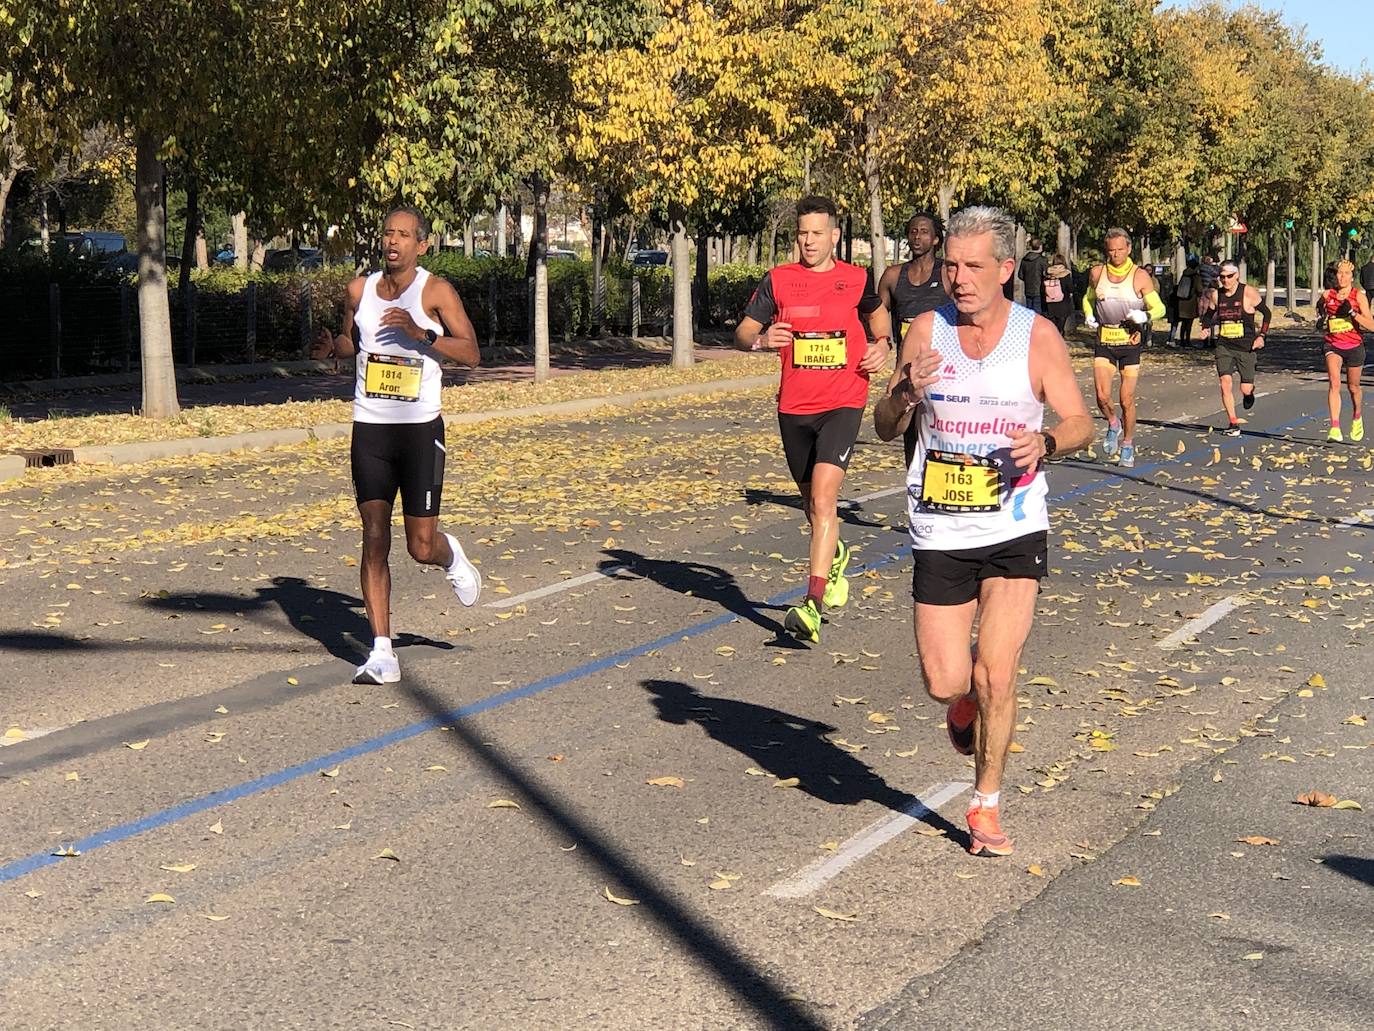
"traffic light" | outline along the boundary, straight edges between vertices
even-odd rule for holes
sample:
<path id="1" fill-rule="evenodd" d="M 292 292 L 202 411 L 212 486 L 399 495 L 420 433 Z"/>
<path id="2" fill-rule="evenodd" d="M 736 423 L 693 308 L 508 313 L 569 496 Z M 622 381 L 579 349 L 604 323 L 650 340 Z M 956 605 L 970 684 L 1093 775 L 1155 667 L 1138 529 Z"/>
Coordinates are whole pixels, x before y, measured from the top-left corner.
<path id="1" fill-rule="evenodd" d="M 1295 224 L 1295 220 L 1291 218 L 1284 219 L 1284 230 L 1292 230 Z"/>
<path id="2" fill-rule="evenodd" d="M 1351 239 L 1358 239 L 1360 235 L 1359 229 L 1353 227 L 1348 230 L 1348 234 Z"/>

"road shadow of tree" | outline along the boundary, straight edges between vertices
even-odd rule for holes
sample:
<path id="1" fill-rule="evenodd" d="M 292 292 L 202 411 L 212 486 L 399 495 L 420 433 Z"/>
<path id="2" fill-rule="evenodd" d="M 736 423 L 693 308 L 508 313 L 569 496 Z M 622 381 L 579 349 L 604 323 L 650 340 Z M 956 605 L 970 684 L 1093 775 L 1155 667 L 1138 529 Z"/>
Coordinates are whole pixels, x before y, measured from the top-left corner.
<path id="1" fill-rule="evenodd" d="M 925 806 L 916 796 L 893 787 L 868 765 L 825 737 L 838 728 L 750 702 L 724 697 L 703 695 L 692 686 L 675 680 L 653 679 L 641 681 L 662 722 L 680 726 L 696 724 L 708 737 L 749 758 L 754 765 L 781 779 L 796 777 L 799 782 L 796 789 L 828 804 L 848 806 L 872 801 L 894 812 L 907 814 L 931 827 L 943 830 L 950 840 L 967 847 L 968 834 Z"/>
<path id="2" fill-rule="evenodd" d="M 254 598 L 222 593 L 193 592 L 160 593 L 139 599 L 141 605 L 158 610 L 178 613 L 190 611 L 237 614 L 252 620 L 273 608 L 278 608 L 296 631 L 320 644 L 331 656 L 351 662 L 357 662 L 370 648 L 372 637 L 361 599 L 355 596 L 315 586 L 298 577 L 279 576 L 273 579 L 270 587 L 256 586 Z M 392 638 L 395 648 L 422 646 L 451 651 L 454 645 L 420 635 L 401 633 Z"/>
<path id="3" fill-rule="evenodd" d="M 625 549 L 605 549 L 606 558 L 599 563 L 599 571 L 613 579 L 623 579 L 630 576 L 646 579 L 670 590 L 718 604 L 727 611 L 775 635 L 765 646 L 794 649 L 806 647 L 787 633 L 780 622 L 765 615 L 764 610 L 780 611 L 784 606 L 763 602 L 756 602 L 747 597 L 732 574 L 717 566 L 703 563 L 653 558 Z"/>
<path id="4" fill-rule="evenodd" d="M 648 916 L 663 934 L 674 940 L 744 1006 L 752 1011 L 758 1026 L 776 1031 L 824 1031 L 825 1025 L 808 1011 L 806 1004 L 782 988 L 737 947 L 702 921 L 616 844 L 579 817 L 575 809 L 546 788 L 530 771 L 520 768 L 494 742 L 491 727 L 480 732 L 416 677 L 406 676 L 398 687 L 451 732 L 440 737 L 450 744 L 458 754 L 503 781 L 518 798 L 525 814 L 531 814 L 577 845 L 571 857 L 586 864 L 620 896 L 639 901 L 629 912 Z"/>

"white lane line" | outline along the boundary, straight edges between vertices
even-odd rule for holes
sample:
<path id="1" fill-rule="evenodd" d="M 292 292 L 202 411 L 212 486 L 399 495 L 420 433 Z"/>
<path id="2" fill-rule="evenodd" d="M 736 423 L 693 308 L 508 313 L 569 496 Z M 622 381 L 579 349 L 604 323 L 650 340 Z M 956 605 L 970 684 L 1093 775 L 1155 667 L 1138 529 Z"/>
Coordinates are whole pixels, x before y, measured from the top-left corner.
<path id="1" fill-rule="evenodd" d="M 1212 605 L 1201 614 L 1187 623 L 1158 643 L 1158 647 L 1163 650 L 1175 650 L 1181 647 L 1196 635 L 1224 618 L 1237 608 L 1246 603 L 1246 599 L 1238 594 L 1226 598 Z"/>
<path id="2" fill-rule="evenodd" d="M 900 486 L 886 489 L 851 499 L 843 500 L 838 504 L 840 508 L 853 508 L 867 502 L 906 492 L 906 484 Z"/>
<path id="3" fill-rule="evenodd" d="M 832 856 L 818 858 L 794 874 L 774 884 L 765 891 L 765 895 L 780 898 L 801 898 L 814 892 L 853 864 L 901 834 L 946 803 L 972 787 L 969 782 L 949 782 L 931 788 L 904 812 L 892 813 L 877 820 L 843 843 Z"/>
<path id="4" fill-rule="evenodd" d="M 0 747 L 10 746 L 20 744 L 26 741 L 37 739 L 65 728 L 60 727 L 48 728 L 22 729 L 15 726 L 0 735 Z M 9 736 L 12 731 L 17 731 L 23 736 Z"/>
<path id="5" fill-rule="evenodd" d="M 1340 520 L 1340 525 L 1349 527 L 1370 522 L 1374 517 L 1374 509 L 1365 509 L 1353 515 Z"/>
<path id="6" fill-rule="evenodd" d="M 606 578 L 614 576 L 626 571 L 626 566 L 614 566 L 603 570 L 584 574 L 547 586 L 496 601 L 486 603 L 484 607 L 499 608 L 508 608 L 526 601 L 544 597 Z"/>

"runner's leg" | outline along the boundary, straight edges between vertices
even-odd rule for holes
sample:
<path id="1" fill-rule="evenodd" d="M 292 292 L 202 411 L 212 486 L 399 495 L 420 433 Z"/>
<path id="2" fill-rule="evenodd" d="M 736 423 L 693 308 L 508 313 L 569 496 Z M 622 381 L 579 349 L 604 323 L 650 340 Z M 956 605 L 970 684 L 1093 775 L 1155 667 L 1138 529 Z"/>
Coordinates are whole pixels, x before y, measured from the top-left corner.
<path id="1" fill-rule="evenodd" d="M 1122 367 L 1119 394 L 1119 398 L 1122 411 L 1122 448 L 1133 444 L 1134 431 L 1136 424 L 1136 396 L 1140 365 L 1129 365 Z"/>
<path id="2" fill-rule="evenodd" d="M 1014 725 L 1016 708 L 1015 681 L 1023 648 L 1031 628 L 1040 581 L 1032 578 L 994 577 L 982 580 L 978 605 L 980 610 L 977 658 L 971 669 L 980 715 L 975 742 L 976 790 L 986 795 L 999 791 Z"/>
<path id="3" fill-rule="evenodd" d="M 1341 405 L 1341 386 L 1343 359 L 1339 353 L 1332 351 L 1324 354 L 1328 377 L 1328 392 L 1327 396 L 1331 428 L 1339 428 Z"/>
<path id="4" fill-rule="evenodd" d="M 358 506 L 363 526 L 363 544 L 360 568 L 360 584 L 369 623 L 375 637 L 390 638 L 390 610 L 391 578 L 388 559 L 391 542 L 391 524 L 392 504 L 384 500 L 361 501 Z"/>
<path id="5" fill-rule="evenodd" d="M 913 625 L 921 671 L 926 691 L 933 700 L 948 705 L 967 694 L 972 684 L 973 664 L 970 646 L 973 623 L 978 604 L 975 599 L 963 604 L 945 605 L 915 603 L 913 609 Z"/>
<path id="6" fill-rule="evenodd" d="M 813 468 L 809 489 L 804 496 L 806 514 L 812 530 L 809 558 L 809 577 L 812 583 L 817 577 L 828 578 L 840 533 L 837 509 L 839 493 L 845 476 L 845 469 L 825 462 L 817 462 Z"/>
<path id="7" fill-rule="evenodd" d="M 1222 400 L 1228 424 L 1234 425 L 1238 422 L 1232 388 L 1232 376 L 1228 373 L 1220 376 L 1219 381 Z"/>

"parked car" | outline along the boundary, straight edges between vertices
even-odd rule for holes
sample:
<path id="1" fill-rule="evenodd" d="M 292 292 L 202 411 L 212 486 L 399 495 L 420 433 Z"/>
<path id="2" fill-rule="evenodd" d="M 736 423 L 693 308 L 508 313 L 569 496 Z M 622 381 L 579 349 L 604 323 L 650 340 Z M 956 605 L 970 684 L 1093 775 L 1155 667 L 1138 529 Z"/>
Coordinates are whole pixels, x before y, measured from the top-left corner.
<path id="1" fill-rule="evenodd" d="M 634 253 L 631 260 L 632 267 L 642 267 L 665 266 L 669 264 L 669 255 L 667 251 L 661 250 L 641 250 Z"/>
<path id="2" fill-rule="evenodd" d="M 98 261 L 127 252 L 127 239 L 122 233 L 103 231 L 85 231 L 66 234 L 68 253 L 81 260 Z"/>
<path id="3" fill-rule="evenodd" d="M 139 257 L 137 253 L 126 252 L 108 259 L 103 265 L 107 270 L 120 272 L 130 276 L 138 274 Z M 166 255 L 166 269 L 171 270 L 178 270 L 181 264 L 180 255 L 169 251 Z"/>
<path id="4" fill-rule="evenodd" d="M 578 255 L 573 251 L 565 249 L 550 247 L 546 252 L 548 260 L 571 261 L 580 260 Z"/>
<path id="5" fill-rule="evenodd" d="M 303 269 L 320 268 L 323 264 L 323 256 L 318 248 L 288 248 L 268 251 L 263 263 L 263 272 L 282 272 Z"/>

